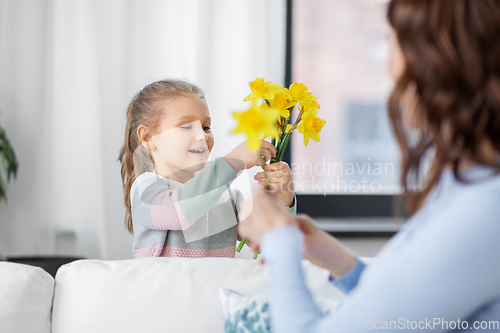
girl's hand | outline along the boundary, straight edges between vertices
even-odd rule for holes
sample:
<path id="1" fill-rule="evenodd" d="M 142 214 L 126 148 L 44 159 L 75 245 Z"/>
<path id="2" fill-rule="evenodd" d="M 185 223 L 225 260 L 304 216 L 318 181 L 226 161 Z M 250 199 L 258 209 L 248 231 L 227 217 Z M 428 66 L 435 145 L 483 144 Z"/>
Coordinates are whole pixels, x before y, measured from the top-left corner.
<path id="1" fill-rule="evenodd" d="M 291 171 L 289 165 L 285 162 L 276 162 L 265 166 L 269 178 L 270 188 L 272 192 L 278 192 L 278 198 L 280 202 L 284 205 L 289 207 L 293 206 L 294 194 L 294 185 L 292 179 Z M 263 172 L 259 172 L 253 178 L 258 181 L 258 184 L 264 187 L 266 186 L 265 173 Z M 261 167 L 264 169 L 264 166 Z"/>
<path id="2" fill-rule="evenodd" d="M 356 259 L 339 241 L 317 227 L 311 219 L 307 215 L 301 214 L 296 216 L 296 220 L 304 235 L 304 257 L 316 265 L 328 269 L 333 277 L 336 278 L 344 274 L 355 265 Z"/>
<path id="3" fill-rule="evenodd" d="M 246 200 L 241 204 L 240 211 L 241 216 L 248 216 L 238 224 L 239 235 L 251 239 L 251 249 L 257 249 L 260 245 L 262 236 L 266 233 L 276 228 L 289 225 L 293 226 L 297 223 L 292 216 L 282 204 L 278 200 L 275 193 L 270 193 L 261 187 L 255 186 L 252 190 L 252 202 Z"/>
<path id="4" fill-rule="evenodd" d="M 235 148 L 228 154 L 224 156 L 230 165 L 234 168 L 236 172 L 238 172 L 244 167 L 238 161 L 243 161 L 245 170 L 251 168 L 255 166 L 261 166 L 263 162 L 261 157 L 262 155 L 267 163 L 271 158 L 276 157 L 277 151 L 276 147 L 270 143 L 263 140 L 262 145 L 260 151 L 253 152 L 248 149 L 246 142 L 242 143 Z"/>

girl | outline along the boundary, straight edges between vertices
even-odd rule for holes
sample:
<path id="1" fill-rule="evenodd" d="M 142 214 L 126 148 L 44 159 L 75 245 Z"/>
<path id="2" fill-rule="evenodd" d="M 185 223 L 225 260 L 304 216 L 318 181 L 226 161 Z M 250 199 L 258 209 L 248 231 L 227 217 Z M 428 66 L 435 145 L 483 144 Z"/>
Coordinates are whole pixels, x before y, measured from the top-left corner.
<path id="1" fill-rule="evenodd" d="M 378 254 L 374 262 L 367 267 L 337 241 L 320 230 L 306 217 L 294 218 L 282 210 L 271 197 L 259 189 L 255 190 L 252 214 L 239 225 L 242 236 L 250 237 L 256 247 L 259 243 L 270 267 L 270 282 L 275 332 L 366 332 L 371 330 L 414 329 L 436 332 L 452 331 L 491 332 L 499 330 L 500 306 L 500 67 L 500 0 L 390 0 L 387 17 L 392 28 L 391 37 L 392 51 L 389 69 L 396 84 L 389 99 L 389 115 L 402 152 L 402 186 L 412 216 Z M 322 317 L 305 286 L 300 265 L 302 255 L 330 271 L 332 283 L 349 295 L 335 313 Z M 415 190 L 423 160 L 429 152 L 433 158 L 422 191 Z M 414 146 L 407 137 L 408 125 L 421 131 L 420 141 Z"/>
<path id="2" fill-rule="evenodd" d="M 119 156 L 124 191 L 126 211 L 126 225 L 129 231 L 134 234 L 133 258 L 166 256 L 170 257 L 234 257 L 237 234 L 237 207 L 242 198 L 241 192 L 232 193 L 229 188 L 230 184 L 243 169 L 261 165 L 261 154 L 267 161 L 276 155 L 276 147 L 263 140 L 261 152 L 251 153 L 243 142 L 226 156 L 207 163 L 214 141 L 209 110 L 203 93 L 200 88 L 185 81 L 173 80 L 162 80 L 148 85 L 133 98 L 128 107 L 124 145 Z M 271 183 L 281 190 L 282 201 L 293 214 L 296 209 L 290 170 L 286 163 L 272 165 L 277 171 L 269 172 Z"/>

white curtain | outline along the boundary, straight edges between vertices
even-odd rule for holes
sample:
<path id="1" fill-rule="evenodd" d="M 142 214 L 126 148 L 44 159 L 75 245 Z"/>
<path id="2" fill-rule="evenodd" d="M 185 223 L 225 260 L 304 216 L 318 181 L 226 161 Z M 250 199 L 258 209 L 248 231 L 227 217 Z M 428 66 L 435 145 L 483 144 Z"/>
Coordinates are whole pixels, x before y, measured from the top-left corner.
<path id="1" fill-rule="evenodd" d="M 112 0 L 0 0 L 0 124 L 6 131 L 16 151 L 20 166 L 17 179 L 8 185 L 8 203 L 0 202 L 0 252 L 7 256 L 28 255 L 67 255 L 104 259 L 123 259 L 132 257 L 132 237 L 124 228 L 124 208 L 118 154 L 123 143 L 126 107 L 133 95 L 145 85 L 157 79 L 174 77 L 187 79 L 199 85 L 205 91 L 211 112 L 215 139 L 213 156 L 221 156 L 242 141 L 242 137 L 229 136 L 229 130 L 235 124 L 229 112 L 242 109 L 247 105 L 241 101 L 249 93 L 248 82 L 258 77 L 283 83 L 285 50 L 285 0 Z"/>

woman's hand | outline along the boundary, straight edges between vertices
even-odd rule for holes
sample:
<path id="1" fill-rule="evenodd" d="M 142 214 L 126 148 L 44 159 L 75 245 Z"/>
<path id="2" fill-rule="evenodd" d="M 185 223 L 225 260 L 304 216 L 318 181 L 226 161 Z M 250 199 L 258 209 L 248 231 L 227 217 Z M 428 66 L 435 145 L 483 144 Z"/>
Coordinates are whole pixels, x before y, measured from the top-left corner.
<path id="1" fill-rule="evenodd" d="M 268 192 L 261 187 L 255 186 L 252 190 L 252 201 L 246 200 L 241 204 L 240 211 L 241 216 L 248 216 L 238 224 L 238 231 L 241 236 L 251 239 L 251 247 L 254 251 L 258 249 L 264 234 L 276 228 L 290 225 L 292 226 L 297 225 L 293 217 L 282 204 L 280 204 L 277 198 L 277 193 Z"/>
<path id="2" fill-rule="evenodd" d="M 267 169 L 271 191 L 278 192 L 278 198 L 280 202 L 284 205 L 289 207 L 293 206 L 294 194 L 294 187 L 292 179 L 291 171 L 289 165 L 285 162 L 278 162 L 267 165 L 261 167 Z M 266 187 L 265 172 L 259 172 L 253 178 L 258 181 L 259 185 Z"/>
<path id="3" fill-rule="evenodd" d="M 311 219 L 307 215 L 301 214 L 295 218 L 304 235 L 304 257 L 316 265 L 328 269 L 333 277 L 336 278 L 344 274 L 355 265 L 356 259 L 339 241 L 317 227 Z"/>

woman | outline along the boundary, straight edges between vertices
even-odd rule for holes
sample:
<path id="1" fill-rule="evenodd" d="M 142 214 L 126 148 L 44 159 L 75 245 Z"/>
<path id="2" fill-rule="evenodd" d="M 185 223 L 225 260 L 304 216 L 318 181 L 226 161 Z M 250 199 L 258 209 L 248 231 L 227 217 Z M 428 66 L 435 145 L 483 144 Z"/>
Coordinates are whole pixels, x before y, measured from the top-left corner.
<path id="1" fill-rule="evenodd" d="M 395 85 L 388 102 L 389 116 L 402 153 L 402 184 L 410 212 L 410 218 L 378 254 L 374 263 L 367 267 L 334 239 L 321 231 L 305 216 L 292 217 L 278 204 L 273 195 L 258 188 L 254 189 L 252 213 L 239 226 L 240 234 L 253 240 L 253 249 L 261 248 L 269 268 L 273 319 L 277 333 L 308 332 L 362 332 L 375 329 L 415 329 L 439 332 L 466 329 L 470 332 L 500 330 L 500 123 L 500 0 L 393 0 L 389 3 L 387 16 L 392 29 L 391 38 L 392 48 L 389 67 Z M 331 271 L 331 282 L 349 295 L 335 313 L 322 317 L 305 285 L 300 264 L 302 256 Z M 431 157 L 431 165 L 422 185 L 418 182 L 422 161 L 427 156 Z M 410 129 L 421 133 L 418 143 L 412 143 L 407 136 Z M 245 202 L 242 208 L 249 211 L 250 204 Z"/>

